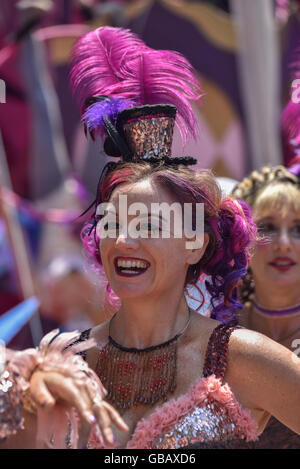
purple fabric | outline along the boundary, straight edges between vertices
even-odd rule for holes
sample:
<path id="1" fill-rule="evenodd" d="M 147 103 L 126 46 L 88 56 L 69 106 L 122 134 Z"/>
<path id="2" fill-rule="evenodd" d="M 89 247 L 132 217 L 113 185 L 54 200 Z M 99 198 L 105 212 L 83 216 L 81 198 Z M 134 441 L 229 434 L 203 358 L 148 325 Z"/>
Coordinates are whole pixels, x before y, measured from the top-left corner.
<path id="1" fill-rule="evenodd" d="M 171 12 L 159 2 L 154 2 L 150 10 L 147 11 L 127 26 L 140 35 L 147 45 L 155 49 L 168 49 L 178 51 L 186 57 L 194 67 L 217 85 L 232 101 L 241 116 L 243 116 L 243 111 L 239 89 L 239 85 L 237 71 L 237 63 L 236 54 L 217 47 L 211 42 L 188 20 Z"/>

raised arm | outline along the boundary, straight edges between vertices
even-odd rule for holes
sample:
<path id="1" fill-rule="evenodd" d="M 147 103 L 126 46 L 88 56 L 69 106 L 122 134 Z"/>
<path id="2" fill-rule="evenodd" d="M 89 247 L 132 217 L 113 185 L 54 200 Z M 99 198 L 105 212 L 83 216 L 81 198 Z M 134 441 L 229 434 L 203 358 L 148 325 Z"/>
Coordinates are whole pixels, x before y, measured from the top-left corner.
<path id="1" fill-rule="evenodd" d="M 296 433 L 300 434 L 300 360 L 297 355 L 283 346 L 259 333 L 244 329 L 237 329 L 232 335 L 229 348 L 228 365 L 225 377 L 235 396 L 241 405 L 249 409 L 261 432 L 267 421 L 267 414 L 272 415 Z"/>

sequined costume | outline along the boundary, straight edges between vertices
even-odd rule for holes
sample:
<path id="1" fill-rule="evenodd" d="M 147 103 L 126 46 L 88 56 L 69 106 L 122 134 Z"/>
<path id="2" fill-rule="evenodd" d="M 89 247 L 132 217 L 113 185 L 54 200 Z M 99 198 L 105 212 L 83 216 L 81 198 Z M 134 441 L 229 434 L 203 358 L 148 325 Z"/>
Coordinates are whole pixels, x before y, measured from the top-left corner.
<path id="1" fill-rule="evenodd" d="M 258 429 L 248 410 L 242 408 L 235 398 L 228 385 L 222 383 L 227 363 L 227 353 L 229 340 L 234 327 L 222 324 L 216 327 L 211 336 L 208 344 L 203 372 L 203 376 L 192 385 L 188 392 L 178 398 L 168 401 L 158 408 L 148 417 L 139 422 L 130 440 L 126 445 L 126 449 L 174 449 L 186 447 L 193 448 L 215 448 L 228 447 L 235 442 L 245 443 L 256 440 L 258 436 Z M 104 448 L 96 434 L 92 432 L 89 443 L 91 448 Z M 81 334 L 81 340 L 85 340 L 89 335 L 89 330 Z"/>

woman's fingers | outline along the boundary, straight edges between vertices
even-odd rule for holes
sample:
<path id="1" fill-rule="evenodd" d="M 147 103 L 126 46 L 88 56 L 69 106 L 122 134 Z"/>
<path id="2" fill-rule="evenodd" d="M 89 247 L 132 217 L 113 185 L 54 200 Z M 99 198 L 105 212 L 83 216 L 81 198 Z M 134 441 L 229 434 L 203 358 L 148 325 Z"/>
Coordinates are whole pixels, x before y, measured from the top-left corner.
<path id="1" fill-rule="evenodd" d="M 114 443 L 114 439 L 113 432 L 111 427 L 113 423 L 120 431 L 126 432 L 130 430 L 129 429 L 125 422 L 114 408 L 104 401 L 100 401 L 99 404 L 97 403 L 94 404 L 94 411 L 97 416 L 100 429 L 106 444 L 112 445 Z M 97 399 L 94 400 L 97 402 Z"/>
<path id="2" fill-rule="evenodd" d="M 105 444 L 109 445 L 113 445 L 115 440 L 114 437 L 111 427 L 111 423 L 112 423 L 108 412 L 104 405 L 103 400 L 101 403 L 97 404 L 94 405 L 94 412 L 96 413 L 99 427 L 103 437 L 104 441 Z"/>
<path id="3" fill-rule="evenodd" d="M 71 406 L 74 406 L 84 421 L 90 425 L 96 424 L 96 418 L 91 408 L 89 395 L 86 391 L 85 387 L 79 387 L 74 380 L 56 372 L 38 372 L 33 375 L 31 382 L 31 393 L 34 395 L 38 405 L 42 405 L 43 397 L 47 396 L 54 406 L 56 400 L 60 399 Z"/>
<path id="4" fill-rule="evenodd" d="M 109 414 L 111 420 L 120 431 L 127 432 L 129 431 L 129 429 L 127 425 L 124 421 L 120 415 L 112 406 L 105 402 L 104 403 L 105 407 L 106 407 Z"/>
<path id="5" fill-rule="evenodd" d="M 49 391 L 45 383 L 41 372 L 37 372 L 33 374 L 30 383 L 30 395 L 36 405 L 45 408 L 50 408 L 54 406 L 55 400 Z"/>
<path id="6" fill-rule="evenodd" d="M 76 408 L 86 428 L 86 423 L 89 426 L 98 423 L 105 444 L 110 446 L 114 444 L 114 437 L 112 429 L 112 423 L 116 426 L 118 430 L 125 432 L 129 431 L 128 427 L 117 411 L 110 405 L 102 399 L 100 395 L 95 395 L 95 388 L 93 393 L 88 383 L 78 381 L 57 372 L 50 372 L 36 371 L 32 377 L 30 389 L 32 396 L 37 405 L 51 408 L 57 400 L 61 400 L 68 404 Z M 88 430 L 84 433 L 88 434 Z"/>

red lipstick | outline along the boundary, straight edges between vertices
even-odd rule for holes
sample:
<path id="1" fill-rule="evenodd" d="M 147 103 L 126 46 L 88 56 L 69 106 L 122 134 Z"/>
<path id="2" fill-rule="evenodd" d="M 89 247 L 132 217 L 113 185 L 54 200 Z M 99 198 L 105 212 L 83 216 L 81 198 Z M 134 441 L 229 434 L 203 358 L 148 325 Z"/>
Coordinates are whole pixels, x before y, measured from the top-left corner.
<path id="1" fill-rule="evenodd" d="M 276 257 L 268 264 L 272 266 L 272 267 L 281 272 L 283 272 L 287 271 L 297 264 L 291 259 L 287 257 Z"/>
<path id="2" fill-rule="evenodd" d="M 115 270 L 118 275 L 126 277 L 133 277 L 141 275 L 146 272 L 150 265 L 150 263 L 144 259 L 133 257 L 115 257 L 114 262 Z"/>

